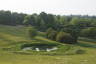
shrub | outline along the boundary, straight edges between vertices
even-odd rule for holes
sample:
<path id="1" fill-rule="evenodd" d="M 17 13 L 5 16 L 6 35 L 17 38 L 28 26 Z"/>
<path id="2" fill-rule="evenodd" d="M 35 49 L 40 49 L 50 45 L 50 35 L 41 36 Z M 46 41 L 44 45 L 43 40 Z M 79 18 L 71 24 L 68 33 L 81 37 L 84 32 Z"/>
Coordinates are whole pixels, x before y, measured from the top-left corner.
<path id="1" fill-rule="evenodd" d="M 56 40 L 57 31 L 56 33 L 56 31 L 52 31 L 48 36 L 48 38 L 52 40 Z"/>
<path id="2" fill-rule="evenodd" d="M 74 52 L 77 54 L 81 54 L 85 53 L 85 51 L 80 49 L 79 49 Z"/>
<path id="3" fill-rule="evenodd" d="M 67 55 L 71 55 L 80 54 L 84 54 L 85 52 L 85 50 L 79 49 L 72 49 L 74 50 L 70 50 L 65 53 Z"/>
<path id="4" fill-rule="evenodd" d="M 46 32 L 47 39 L 48 38 L 52 40 L 56 40 L 56 38 L 57 32 L 51 28 L 49 28 Z"/>
<path id="5" fill-rule="evenodd" d="M 59 32 L 56 38 L 56 41 L 63 43 L 67 43 L 70 44 L 74 43 L 74 41 L 72 37 L 69 33 L 67 33 L 60 31 L 62 32 Z"/>
<path id="6" fill-rule="evenodd" d="M 46 31 L 46 35 L 48 39 L 48 36 L 51 32 L 53 29 L 52 28 L 48 28 Z"/>
<path id="7" fill-rule="evenodd" d="M 29 27 L 28 30 L 28 34 L 30 38 L 34 38 L 37 34 L 37 29 L 33 28 L 34 27 Z"/>

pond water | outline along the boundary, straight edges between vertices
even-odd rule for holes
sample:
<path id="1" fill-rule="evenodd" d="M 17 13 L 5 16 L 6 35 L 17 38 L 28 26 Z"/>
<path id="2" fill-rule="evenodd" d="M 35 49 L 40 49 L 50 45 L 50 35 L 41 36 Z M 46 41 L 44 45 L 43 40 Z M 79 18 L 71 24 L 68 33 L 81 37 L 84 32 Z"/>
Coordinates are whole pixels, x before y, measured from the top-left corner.
<path id="1" fill-rule="evenodd" d="M 26 47 L 21 50 L 26 51 L 30 50 L 41 51 L 46 51 L 48 52 L 59 49 L 56 47 L 49 48 L 47 47 L 48 48 L 44 47 L 46 48 L 42 47 L 44 48 L 40 47 L 42 48 L 38 47 L 35 48 L 31 47 Z"/>

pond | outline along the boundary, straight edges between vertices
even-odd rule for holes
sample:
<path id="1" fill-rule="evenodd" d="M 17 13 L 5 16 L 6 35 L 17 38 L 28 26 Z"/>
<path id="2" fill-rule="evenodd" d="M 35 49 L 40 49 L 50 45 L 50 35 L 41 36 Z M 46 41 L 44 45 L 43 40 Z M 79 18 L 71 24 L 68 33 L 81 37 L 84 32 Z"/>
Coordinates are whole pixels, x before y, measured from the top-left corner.
<path id="1" fill-rule="evenodd" d="M 50 44 L 25 44 L 22 46 L 22 50 L 25 51 L 31 50 L 36 51 L 47 51 L 48 52 L 53 51 L 58 49 L 57 45 L 52 45 L 54 44 L 50 45 L 52 44 L 48 45 Z"/>
<path id="2" fill-rule="evenodd" d="M 42 48 L 38 47 L 34 48 L 35 47 L 26 47 L 21 50 L 26 51 L 30 50 L 41 51 L 45 51 L 49 52 L 55 50 L 59 49 L 57 47 L 47 48 L 42 47 L 44 48 L 40 47 Z"/>

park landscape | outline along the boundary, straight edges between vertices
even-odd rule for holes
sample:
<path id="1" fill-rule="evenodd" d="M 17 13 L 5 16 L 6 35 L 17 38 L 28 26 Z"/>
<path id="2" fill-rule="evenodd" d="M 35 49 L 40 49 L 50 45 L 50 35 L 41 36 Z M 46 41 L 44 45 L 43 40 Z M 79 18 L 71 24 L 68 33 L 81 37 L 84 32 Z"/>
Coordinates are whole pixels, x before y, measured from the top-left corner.
<path id="1" fill-rule="evenodd" d="M 1 10 L 3 11 L 0 11 L 0 64 L 96 64 L 96 16 L 82 16 L 78 15 L 68 16 L 64 16 L 49 14 L 42 12 L 38 15 L 39 14 L 31 14 L 33 15 L 14 13 L 16 12 L 5 11 Z M 52 50 L 51 49 L 55 47 L 56 48 Z M 27 47 L 32 47 L 28 49 Z M 48 50 L 49 48 L 50 50 Z"/>

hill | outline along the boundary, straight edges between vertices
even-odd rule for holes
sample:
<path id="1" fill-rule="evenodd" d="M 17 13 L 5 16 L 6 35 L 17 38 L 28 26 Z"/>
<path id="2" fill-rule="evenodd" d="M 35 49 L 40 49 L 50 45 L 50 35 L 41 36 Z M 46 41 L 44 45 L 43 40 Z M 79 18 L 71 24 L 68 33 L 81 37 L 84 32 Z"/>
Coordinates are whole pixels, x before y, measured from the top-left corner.
<path id="1" fill-rule="evenodd" d="M 81 38 L 78 40 L 79 44 L 73 45 L 64 44 L 60 44 L 59 42 L 49 40 L 44 37 L 45 34 L 41 32 L 38 32 L 38 36 L 34 39 L 29 39 L 27 35 L 26 30 L 27 27 L 21 26 L 12 26 L 0 25 L 0 64 L 26 64 L 30 63 L 35 64 L 96 64 L 96 43 L 95 45 L 96 40 L 89 39 Z M 40 51 L 42 52 L 30 51 L 21 51 L 23 50 L 19 47 L 22 46 L 24 44 L 31 44 L 33 43 L 42 43 L 53 44 L 57 44 L 58 50 L 50 52 L 45 52 Z M 78 50 L 81 51 L 80 53 L 81 54 L 78 54 Z M 85 52 L 83 53 L 81 53 L 81 52 Z"/>

